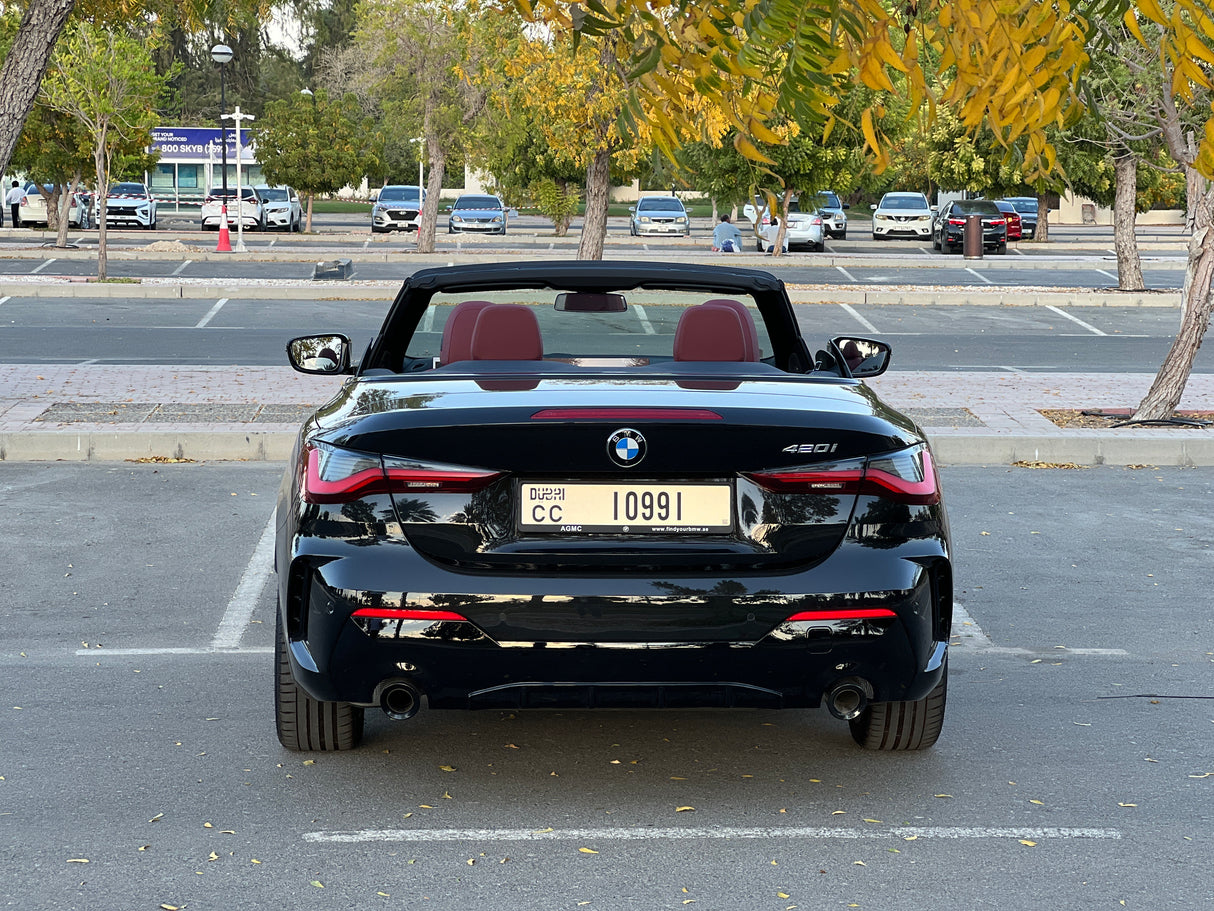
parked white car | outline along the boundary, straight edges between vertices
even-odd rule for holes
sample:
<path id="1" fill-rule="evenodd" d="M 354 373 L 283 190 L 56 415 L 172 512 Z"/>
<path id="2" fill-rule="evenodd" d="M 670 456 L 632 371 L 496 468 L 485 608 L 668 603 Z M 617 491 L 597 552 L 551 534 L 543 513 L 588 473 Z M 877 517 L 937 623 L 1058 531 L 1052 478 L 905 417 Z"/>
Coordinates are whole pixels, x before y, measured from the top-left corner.
<path id="1" fill-rule="evenodd" d="M 19 216 L 22 225 L 40 224 L 48 225 L 47 199 L 39 191 L 35 184 L 31 183 L 24 188 L 25 195 L 20 203 Z M 73 196 L 68 215 L 69 227 L 88 229 L 92 223 L 88 192 L 80 188 Z M 53 190 L 53 185 L 48 184 L 44 187 L 49 195 Z"/>
<path id="2" fill-rule="evenodd" d="M 821 214 L 816 212 L 793 212 L 789 214 L 784 244 L 785 252 L 795 246 L 806 246 L 813 251 L 820 252 L 824 250 L 824 222 Z M 761 252 L 771 252 L 774 248 L 779 229 L 779 219 L 777 215 L 761 228 L 761 239 L 757 241 L 757 249 Z"/>
<path id="3" fill-rule="evenodd" d="M 303 218 L 301 200 L 295 189 L 289 186 L 276 186 L 259 185 L 254 188 L 261 200 L 265 215 L 265 220 L 267 228 L 283 229 L 289 232 L 297 232 L 302 230 Z"/>
<path id="4" fill-rule="evenodd" d="M 931 240 L 932 232 L 933 213 L 924 194 L 917 192 L 890 192 L 883 195 L 879 204 L 873 206 L 872 227 L 872 236 L 873 240 L 899 236 Z"/>
<path id="5" fill-rule="evenodd" d="M 419 186 L 403 185 L 385 185 L 380 190 L 372 206 L 371 215 L 371 233 L 382 233 L 394 230 L 415 231 L 419 229 L 419 220 L 425 197 L 425 190 Z"/>
<path id="6" fill-rule="evenodd" d="M 230 229 L 236 228 L 238 217 L 243 228 L 253 230 L 264 230 L 266 226 L 266 215 L 260 196 L 252 186 L 242 186 L 239 210 L 237 212 L 236 187 L 228 187 L 226 198 L 222 188 L 213 188 L 205 197 L 200 213 L 202 230 L 218 230 L 222 219 L 222 208 L 226 200 L 228 224 Z"/>
<path id="7" fill-rule="evenodd" d="M 135 182 L 122 182 L 112 186 L 107 194 L 105 202 L 107 227 L 131 226 L 155 231 L 157 225 L 157 203 L 146 184 Z M 95 220 L 99 222 L 101 202 L 99 198 L 94 209 Z"/>

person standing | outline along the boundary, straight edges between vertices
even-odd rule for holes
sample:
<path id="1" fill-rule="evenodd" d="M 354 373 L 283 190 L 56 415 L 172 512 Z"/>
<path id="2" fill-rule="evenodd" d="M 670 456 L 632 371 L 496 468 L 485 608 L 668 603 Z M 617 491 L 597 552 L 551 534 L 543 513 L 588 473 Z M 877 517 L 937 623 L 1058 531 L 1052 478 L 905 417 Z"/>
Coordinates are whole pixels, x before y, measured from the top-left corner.
<path id="1" fill-rule="evenodd" d="M 5 198 L 5 202 L 10 208 L 13 227 L 17 228 L 21 227 L 19 212 L 21 202 L 25 194 L 22 189 L 18 180 L 13 180 L 11 188 Z"/>

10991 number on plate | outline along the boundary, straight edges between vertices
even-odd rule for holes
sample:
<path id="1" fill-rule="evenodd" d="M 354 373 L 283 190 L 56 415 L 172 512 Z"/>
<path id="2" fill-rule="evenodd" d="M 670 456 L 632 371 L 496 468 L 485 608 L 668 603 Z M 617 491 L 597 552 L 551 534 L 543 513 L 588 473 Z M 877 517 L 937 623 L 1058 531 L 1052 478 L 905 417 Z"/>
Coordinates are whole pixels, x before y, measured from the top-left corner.
<path id="1" fill-rule="evenodd" d="M 716 534 L 728 533 L 733 529 L 732 485 L 719 483 L 645 483 L 611 484 L 522 483 L 519 488 L 518 528 L 527 532 L 577 533 Z"/>

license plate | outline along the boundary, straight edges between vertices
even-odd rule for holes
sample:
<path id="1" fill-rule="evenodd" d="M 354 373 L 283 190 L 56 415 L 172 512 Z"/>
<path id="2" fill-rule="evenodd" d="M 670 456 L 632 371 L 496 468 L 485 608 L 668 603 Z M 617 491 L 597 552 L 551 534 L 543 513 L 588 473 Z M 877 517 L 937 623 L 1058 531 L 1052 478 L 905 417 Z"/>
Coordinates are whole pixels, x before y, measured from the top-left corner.
<path id="1" fill-rule="evenodd" d="M 519 489 L 518 527 L 521 531 L 575 534 L 613 533 L 636 534 L 723 534 L 732 531 L 733 494 L 731 485 L 718 483 L 655 483 L 618 484 L 598 483 L 574 484 L 546 483 L 522 483 Z"/>

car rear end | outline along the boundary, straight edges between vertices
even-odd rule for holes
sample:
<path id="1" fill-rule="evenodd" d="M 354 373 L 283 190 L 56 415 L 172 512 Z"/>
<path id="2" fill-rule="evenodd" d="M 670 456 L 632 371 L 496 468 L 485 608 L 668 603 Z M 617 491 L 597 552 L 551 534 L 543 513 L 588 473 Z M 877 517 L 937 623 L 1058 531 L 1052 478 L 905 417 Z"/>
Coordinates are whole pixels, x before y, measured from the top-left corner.
<path id="1" fill-rule="evenodd" d="M 716 392 L 673 380 L 622 389 L 581 379 L 522 386 L 505 380 L 354 385 L 303 433 L 278 511 L 289 531 L 279 561 L 286 633 L 300 684 L 318 699 L 394 709 L 426 698 L 431 708 L 734 706 L 813 707 L 843 691 L 874 701 L 920 699 L 937 684 L 951 617 L 946 521 L 929 450 L 911 427 L 874 407 L 860 387 L 827 387 L 804 394 L 771 382 L 739 383 L 725 408 Z M 414 411 L 404 428 L 379 413 L 355 417 L 368 397 Z M 829 423 L 804 418 L 818 396 L 846 404 L 846 416 Z M 640 465 L 617 464 L 640 447 Z"/>

